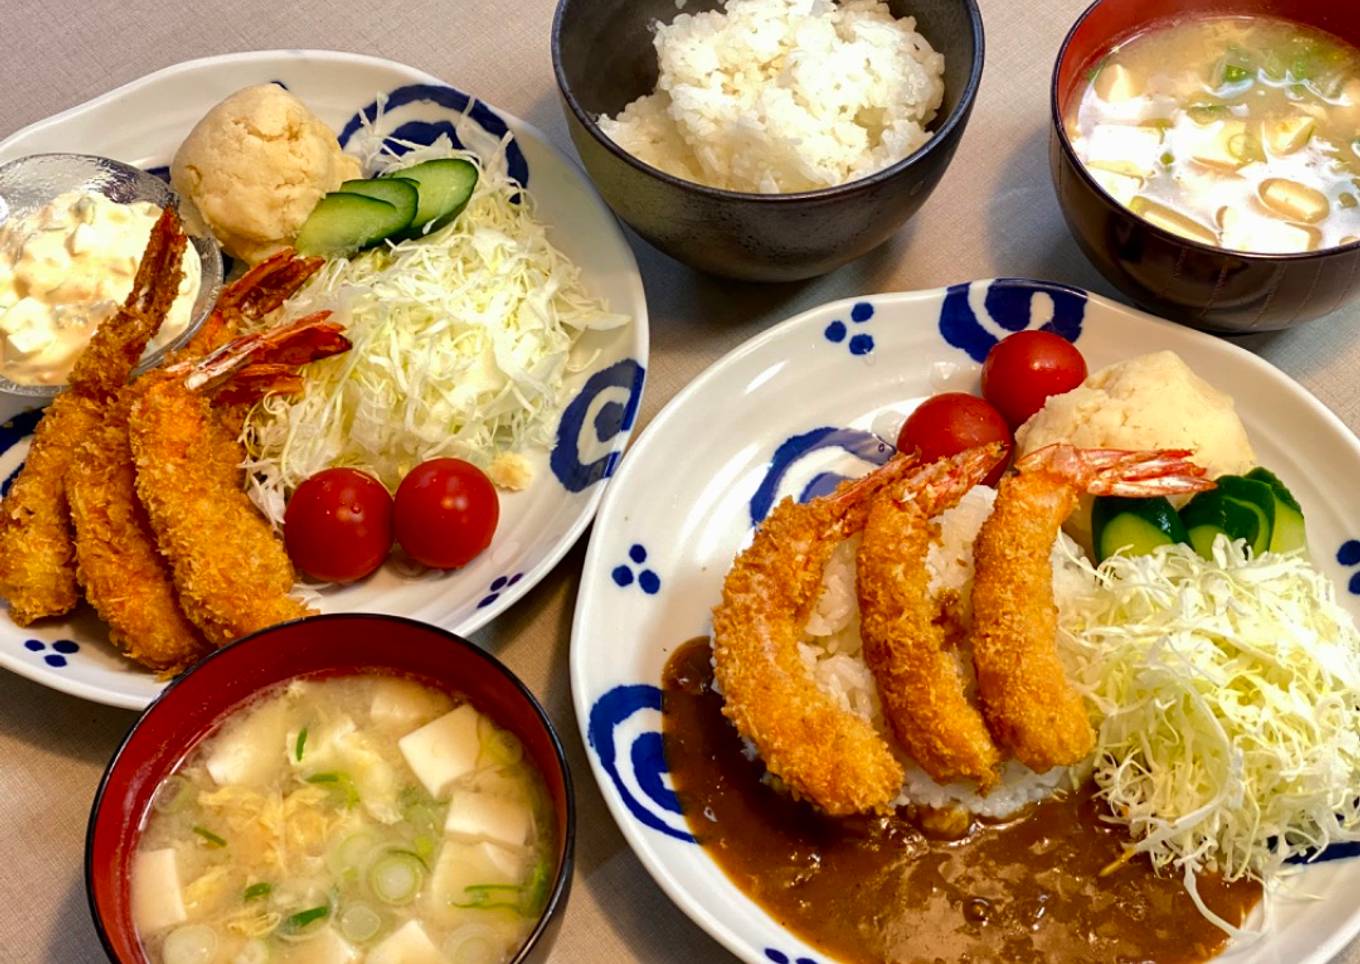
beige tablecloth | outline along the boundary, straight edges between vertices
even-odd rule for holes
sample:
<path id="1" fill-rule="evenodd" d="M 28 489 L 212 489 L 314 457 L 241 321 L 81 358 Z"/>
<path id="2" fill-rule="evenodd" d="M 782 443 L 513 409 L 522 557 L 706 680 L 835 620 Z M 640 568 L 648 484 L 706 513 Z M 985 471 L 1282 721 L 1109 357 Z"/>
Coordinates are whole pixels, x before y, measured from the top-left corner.
<path id="1" fill-rule="evenodd" d="M 1086 0 L 986 1 L 987 61 L 979 99 L 953 164 L 924 209 L 893 241 L 858 262 L 813 282 L 766 287 L 725 284 L 697 275 L 633 238 L 651 309 L 652 358 L 642 426 L 691 378 L 731 348 L 778 319 L 827 300 L 864 292 L 918 289 L 989 276 L 1013 275 L 1065 281 L 1115 296 L 1075 247 L 1063 223 L 1050 184 L 1046 159 L 1048 79 L 1057 45 Z M 392 58 L 439 75 L 536 125 L 572 154 L 556 95 L 547 45 L 553 0 L 392 0 L 382 3 L 347 0 L 236 0 L 231 4 L 176 3 L 163 0 L 1 1 L 0 22 L 0 136 L 174 61 L 227 52 L 288 46 L 352 50 Z M 0 962 L 103 961 L 87 912 L 82 878 L 83 838 L 90 799 L 108 758 L 135 715 L 63 696 L 0 670 Z M 518 605 L 476 638 L 518 672 L 545 703 L 563 736 L 577 781 L 579 812 L 577 875 L 553 960 L 565 962 L 643 961 L 688 963 L 732 959 L 665 899 L 628 849 L 605 809 L 588 767 L 570 701 L 568 674 L 569 629 L 584 545 Z M 1353 429 L 1360 427 L 1359 304 L 1297 332 L 1259 339 L 1253 347 L 1313 391 Z M 1360 963 L 1360 945 L 1351 945 L 1340 960 Z"/>

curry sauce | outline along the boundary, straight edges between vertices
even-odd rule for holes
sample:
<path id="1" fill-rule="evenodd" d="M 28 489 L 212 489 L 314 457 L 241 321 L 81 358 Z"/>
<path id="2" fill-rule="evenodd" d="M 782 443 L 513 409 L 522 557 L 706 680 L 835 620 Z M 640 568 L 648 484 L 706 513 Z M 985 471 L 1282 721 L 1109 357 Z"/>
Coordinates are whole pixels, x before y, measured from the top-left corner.
<path id="1" fill-rule="evenodd" d="M 937 962 L 1200 962 L 1223 950 L 1228 936 L 1198 912 L 1178 877 L 1156 875 L 1143 858 L 1125 862 L 1104 878 L 1099 873 L 1120 858 L 1127 838 L 1122 829 L 1104 823 L 1093 785 L 1044 802 L 1003 823 L 978 823 L 960 840 L 933 840 L 902 810 L 891 816 L 828 817 L 764 783 L 764 766 L 744 755 L 742 740 L 721 712 L 722 698 L 713 691 L 710 641 L 701 637 L 674 652 L 663 677 L 665 750 L 673 785 L 696 838 L 736 885 L 784 926 L 831 957 L 858 964 Z M 1201 875 L 1197 888 L 1210 908 L 1225 919 L 1240 924 L 1260 897 L 1259 884 Z"/>

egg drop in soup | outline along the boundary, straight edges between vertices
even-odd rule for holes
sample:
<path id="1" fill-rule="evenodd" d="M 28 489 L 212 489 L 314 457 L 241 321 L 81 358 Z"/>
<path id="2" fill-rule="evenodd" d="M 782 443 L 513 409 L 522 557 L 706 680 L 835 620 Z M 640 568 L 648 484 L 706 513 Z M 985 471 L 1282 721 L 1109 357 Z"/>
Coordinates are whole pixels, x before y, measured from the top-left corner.
<path id="1" fill-rule="evenodd" d="M 186 758 L 158 789 L 132 863 L 132 914 L 149 960 L 165 964 L 359 962 L 401 964 L 431 961 L 495 964 L 513 957 L 542 914 L 555 864 L 555 820 L 544 784 L 516 737 L 456 696 L 401 678 L 359 676 L 287 683 L 236 711 Z"/>
<path id="2" fill-rule="evenodd" d="M 1079 160 L 1108 194 L 1154 226 L 1204 244 L 1257 253 L 1299 253 L 1360 241 L 1360 51 L 1333 36 L 1281 19 L 1221 17 L 1185 21 L 1157 27 L 1117 46 L 1091 69 L 1088 81 L 1069 111 L 1065 126 Z"/>

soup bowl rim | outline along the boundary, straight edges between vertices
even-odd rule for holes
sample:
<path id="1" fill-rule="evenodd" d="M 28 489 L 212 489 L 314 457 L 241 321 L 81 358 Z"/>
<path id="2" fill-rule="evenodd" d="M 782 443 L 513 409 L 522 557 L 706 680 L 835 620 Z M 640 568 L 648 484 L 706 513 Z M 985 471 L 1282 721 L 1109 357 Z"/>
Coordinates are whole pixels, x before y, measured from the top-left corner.
<path id="1" fill-rule="evenodd" d="M 1096 9 L 1108 3 L 1129 2 L 1129 0 L 1092 0 L 1073 23 L 1058 48 L 1050 79 L 1050 122 L 1052 136 L 1056 138 L 1065 161 L 1074 169 L 1077 177 L 1104 202 L 1137 221 L 1142 228 L 1162 240 L 1208 254 L 1267 264 L 1303 262 L 1340 253 L 1352 254 L 1360 251 L 1360 240 L 1301 252 L 1256 252 L 1208 244 L 1173 233 L 1152 223 L 1110 195 L 1094 178 L 1076 153 L 1066 129 L 1060 97 L 1060 74 L 1069 57 L 1076 34 Z M 1134 31 L 1126 34 L 1103 37 L 1096 48 L 1108 54 L 1113 47 L 1161 23 L 1172 22 L 1170 18 L 1163 17 L 1140 21 Z M 1214 15 L 1232 16 L 1231 10 L 1223 10 Z M 1192 8 L 1183 13 L 1192 17 L 1196 11 Z"/>
<path id="2" fill-rule="evenodd" d="M 533 709 L 533 715 L 546 734 L 563 784 L 565 834 L 559 845 L 562 858 L 540 915 L 508 964 L 520 964 L 534 950 L 567 900 L 574 871 L 576 824 L 576 806 L 573 782 L 564 746 L 548 714 L 528 686 L 493 653 L 442 627 L 401 615 L 373 613 L 322 613 L 278 623 L 242 637 L 203 656 L 175 678 L 146 707 L 123 735 L 103 772 L 93 798 L 87 822 L 83 864 L 83 880 L 87 905 L 101 946 L 110 961 L 119 961 L 94 892 L 94 839 L 109 780 L 122 761 L 126 750 L 145 721 L 194 673 L 224 653 L 287 628 L 305 624 L 345 621 L 357 619 L 403 624 L 413 630 L 435 633 L 459 649 L 483 660 Z M 180 761 L 225 720 L 230 712 L 258 697 L 260 693 L 311 674 L 294 674 L 278 680 L 215 714 L 210 728 L 181 749 Z M 342 671 L 326 678 L 362 675 Z M 138 840 L 143 830 L 138 827 L 129 832 Z"/>
<path id="3" fill-rule="evenodd" d="M 963 8 L 968 24 L 968 45 L 972 58 L 968 76 L 953 107 L 939 125 L 927 129 L 928 139 L 909 154 L 889 165 L 843 183 L 805 191 L 766 193 L 720 188 L 674 175 L 651 165 L 629 152 L 600 129 L 598 122 L 580 103 L 563 65 L 561 49 L 565 7 L 577 0 L 557 0 L 551 28 L 550 49 L 554 77 L 560 94 L 572 117 L 609 153 L 640 173 L 677 189 L 694 193 L 712 200 L 770 205 L 834 200 L 852 195 L 894 179 L 940 148 L 967 119 L 980 87 L 985 58 L 985 30 L 978 0 L 956 0 Z"/>

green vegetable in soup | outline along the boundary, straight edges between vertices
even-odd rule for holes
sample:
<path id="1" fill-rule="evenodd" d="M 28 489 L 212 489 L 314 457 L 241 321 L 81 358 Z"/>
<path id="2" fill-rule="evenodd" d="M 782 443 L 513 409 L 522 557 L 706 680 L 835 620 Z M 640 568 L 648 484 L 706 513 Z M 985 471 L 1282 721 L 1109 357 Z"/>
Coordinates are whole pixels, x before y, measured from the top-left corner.
<path id="1" fill-rule="evenodd" d="M 330 915 L 330 905 L 319 905 L 295 913 L 285 919 L 281 926 L 281 932 L 290 935 L 298 935 L 319 922 L 324 920 Z"/>
<path id="2" fill-rule="evenodd" d="M 405 850 L 393 850 L 381 857 L 370 867 L 367 878 L 369 887 L 375 897 L 386 904 L 396 906 L 407 904 L 414 900 L 421 886 L 427 869 L 423 860 L 415 854 Z"/>
<path id="3" fill-rule="evenodd" d="M 308 732 L 308 728 L 304 726 L 299 732 L 295 744 L 295 760 L 300 763 L 303 758 Z"/>
<path id="4" fill-rule="evenodd" d="M 310 775 L 306 779 L 307 783 L 318 785 L 333 785 L 335 791 L 334 798 L 347 809 L 353 808 L 360 800 L 359 793 L 351 776 L 343 772 L 322 772 Z"/>
<path id="5" fill-rule="evenodd" d="M 272 890 L 272 885 L 267 882 L 259 882 L 246 887 L 243 893 L 243 901 L 248 902 L 258 900 L 268 896 Z"/>
<path id="6" fill-rule="evenodd" d="M 192 831 L 203 839 L 208 846 L 218 848 L 227 846 L 227 841 L 221 836 L 202 826 L 196 825 L 192 827 Z"/>

